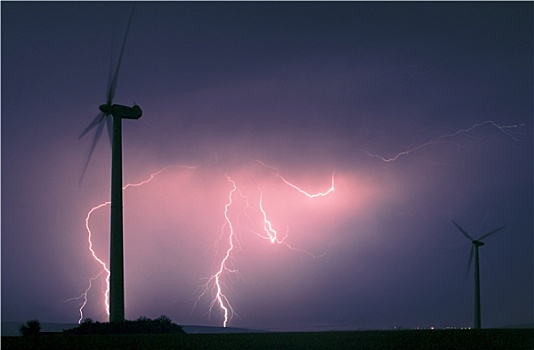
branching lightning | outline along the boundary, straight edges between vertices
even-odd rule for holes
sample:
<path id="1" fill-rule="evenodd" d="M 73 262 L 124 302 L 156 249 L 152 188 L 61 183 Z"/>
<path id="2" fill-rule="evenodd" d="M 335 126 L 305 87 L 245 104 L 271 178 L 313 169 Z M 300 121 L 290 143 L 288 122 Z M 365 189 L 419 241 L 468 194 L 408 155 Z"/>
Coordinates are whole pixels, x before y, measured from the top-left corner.
<path id="1" fill-rule="evenodd" d="M 295 251 L 308 255 L 315 259 L 325 256 L 327 253 L 326 249 L 322 254 L 318 255 L 312 253 L 308 251 L 294 247 L 285 241 L 288 236 L 288 229 L 282 238 L 278 238 L 278 233 L 273 227 L 271 221 L 267 218 L 267 214 L 263 207 L 263 193 L 260 189 L 260 196 L 258 205 L 263 217 L 263 228 L 266 234 L 266 237 L 256 232 L 256 235 L 263 239 L 268 240 L 272 243 L 280 244 L 285 246 L 289 249 Z M 328 191 L 320 193 L 314 194 L 310 194 L 304 191 L 296 186 L 291 184 L 284 180 L 284 182 L 293 187 L 310 198 L 314 198 L 326 195 L 334 190 L 333 179 L 333 174 L 332 176 L 332 187 Z"/>
<path id="2" fill-rule="evenodd" d="M 99 258 L 93 248 L 92 233 L 89 223 L 92 214 L 97 210 L 111 204 L 111 202 L 106 202 L 92 208 L 88 213 L 85 219 L 85 224 L 87 235 L 88 248 L 93 259 L 101 266 L 101 270 L 95 275 L 90 278 L 88 282 L 88 287 L 84 290 L 80 296 L 66 300 L 67 302 L 73 300 L 82 300 L 79 310 L 79 316 L 78 323 L 82 322 L 84 318 L 84 309 L 88 302 L 88 295 L 93 286 L 93 282 L 102 277 L 105 273 L 105 283 L 106 287 L 104 293 L 105 310 L 108 316 L 109 314 L 109 286 L 110 288 L 109 280 L 110 272 L 106 265 L 104 261 Z"/>
<path id="3" fill-rule="evenodd" d="M 69 299 L 65 301 L 78 300 L 82 300 L 79 310 L 79 318 L 78 323 L 82 322 L 84 318 L 84 309 L 88 302 L 88 295 L 93 285 L 94 281 L 105 276 L 105 286 L 103 289 L 105 309 L 106 314 L 109 315 L 109 293 L 110 283 L 109 279 L 110 275 L 110 271 L 104 261 L 100 258 L 98 256 L 93 248 L 92 232 L 90 228 L 90 220 L 93 213 L 98 210 L 111 204 L 111 202 L 107 201 L 96 206 L 90 209 L 85 219 L 85 226 L 87 234 L 88 249 L 93 259 L 101 266 L 101 270 L 95 275 L 90 278 L 88 282 L 88 287 L 84 290 L 80 296 Z M 168 169 L 177 166 L 172 164 L 171 166 L 167 166 L 156 172 L 151 174 L 148 179 L 142 181 L 137 183 L 131 183 L 124 186 L 123 191 L 130 187 L 136 187 L 144 185 L 152 181 L 157 176 Z M 194 166 L 178 165 L 181 167 L 195 170 L 197 168 Z"/>
<path id="4" fill-rule="evenodd" d="M 332 174 L 331 181 L 331 186 L 328 190 L 324 192 L 320 192 L 315 194 L 311 194 L 303 190 L 302 189 L 286 180 L 285 178 L 280 175 L 278 175 L 286 184 L 295 189 L 301 193 L 309 197 L 310 198 L 322 197 L 326 196 L 331 193 L 334 189 L 334 174 Z"/>
<path id="5" fill-rule="evenodd" d="M 272 227 L 272 223 L 268 220 L 267 215 L 263 207 L 263 192 L 260 192 L 259 205 L 260 210 L 263 216 L 263 228 L 265 232 L 268 235 L 265 238 L 269 239 L 271 243 L 281 243 L 284 241 L 285 237 L 281 240 L 278 239 L 277 235 L 278 235 L 276 230 Z M 265 237 L 259 236 L 263 238 Z"/>
<path id="6" fill-rule="evenodd" d="M 226 174 L 226 179 L 230 185 L 223 211 L 224 220 L 220 230 L 220 234 L 217 240 L 217 245 L 224 248 L 220 251 L 224 253 L 217 261 L 214 272 L 201 287 L 202 291 L 196 300 L 195 305 L 204 295 L 209 296 L 211 300 L 208 311 L 210 315 L 215 308 L 220 309 L 222 320 L 222 326 L 226 327 L 232 318 L 237 315 L 227 295 L 230 281 L 232 275 L 240 276 L 239 271 L 233 267 L 235 260 L 235 250 L 239 248 L 238 233 L 252 233 L 263 240 L 267 240 L 273 244 L 282 245 L 293 251 L 304 253 L 314 258 L 324 256 L 326 252 L 318 256 L 304 250 L 292 247 L 287 241 L 289 227 L 282 236 L 275 228 L 275 224 L 269 219 L 268 214 L 264 206 L 264 190 L 257 184 L 256 189 L 246 195 L 239 187 L 237 180 Z M 110 272 L 104 261 L 98 256 L 93 247 L 93 234 L 90 227 L 91 216 L 98 210 L 109 205 L 111 202 L 104 202 L 92 208 L 88 213 L 85 220 L 85 226 L 87 233 L 88 248 L 92 258 L 100 265 L 100 271 L 88 280 L 88 285 L 80 296 L 69 300 L 81 300 L 79 311 L 79 324 L 84 318 L 84 310 L 88 303 L 90 292 L 96 280 L 104 278 L 102 292 L 106 312 L 109 316 L 109 282 Z M 332 174 L 330 187 L 326 191 L 311 193 L 288 181 L 281 175 L 277 169 L 266 165 L 258 161 L 263 167 L 270 169 L 271 173 L 288 186 L 311 199 L 327 196 L 334 191 L 334 173 Z M 140 182 L 125 185 L 123 189 L 145 185 L 153 180 L 160 174 L 172 166 L 168 166 L 148 176 L 149 178 Z M 240 225 L 239 219 L 244 214 L 254 225 L 258 225 L 258 231 L 252 227 L 235 227 Z M 190 169 L 195 169 L 198 167 L 180 166 Z"/>
<path id="7" fill-rule="evenodd" d="M 233 222 L 236 218 L 232 220 L 229 213 L 231 206 L 235 204 L 234 195 L 238 189 L 236 181 L 226 175 L 227 179 L 231 183 L 232 187 L 228 194 L 228 200 L 224 210 L 224 215 L 225 221 L 221 230 L 221 235 L 227 235 L 227 240 L 222 240 L 227 244 L 225 254 L 218 264 L 216 272 L 209 277 L 207 281 L 202 287 L 202 291 L 194 304 L 210 291 L 214 294 L 209 309 L 210 314 L 216 304 L 220 308 L 222 315 L 222 324 L 224 328 L 236 313 L 230 302 L 229 298 L 225 293 L 225 289 L 226 285 L 223 280 L 230 278 L 230 274 L 238 274 L 238 271 L 230 266 L 232 255 L 236 245 L 236 239 L 237 231 Z M 307 254 L 314 258 L 325 256 L 326 252 L 318 256 L 306 251 L 293 247 L 285 241 L 288 235 L 287 230 L 283 237 L 280 237 L 272 222 L 269 218 L 263 204 L 263 190 L 258 186 L 259 196 L 257 203 L 257 207 L 262 216 L 259 224 L 263 230 L 261 234 L 249 228 L 246 229 L 262 239 L 267 240 L 272 244 L 284 245 L 291 250 Z M 274 170 L 274 174 L 278 177 L 286 184 L 294 189 L 310 198 L 324 197 L 334 191 L 334 174 L 332 174 L 331 182 L 331 186 L 327 191 L 315 193 L 310 193 L 291 183 L 281 176 L 276 168 L 267 166 L 258 160 L 259 163 L 267 168 Z M 245 208 L 239 212 L 241 214 L 247 210 L 254 210 L 250 204 L 249 197 L 239 192 L 245 201 Z"/>
<path id="8" fill-rule="evenodd" d="M 106 309 L 109 315 L 109 306 L 107 303 L 108 300 L 107 295 L 107 291 L 109 291 L 109 271 L 104 263 L 102 271 L 96 275 L 90 278 L 88 282 L 88 287 L 84 290 L 80 296 L 71 298 L 64 301 L 67 302 L 74 300 L 82 300 L 79 310 L 79 318 L 78 323 L 82 322 L 84 318 L 84 314 L 83 311 L 88 302 L 88 294 L 92 287 L 93 282 L 101 277 L 104 272 L 108 273 L 108 278 L 106 278 L 107 284 L 107 289 L 104 290 L 105 299 L 106 305 Z M 94 258 L 97 259 L 99 258 Z"/>
<path id="9" fill-rule="evenodd" d="M 486 125 L 490 125 L 498 129 L 501 133 L 515 141 L 520 141 L 517 137 L 519 135 L 524 135 L 524 133 L 515 131 L 525 126 L 525 124 L 507 125 L 500 125 L 490 120 L 479 123 L 477 123 L 468 128 L 457 131 L 453 133 L 442 135 L 432 140 L 408 149 L 397 154 L 393 157 L 389 158 L 367 152 L 370 157 L 374 157 L 386 162 L 393 162 L 402 156 L 408 155 L 428 146 L 440 143 L 445 143 L 450 142 L 451 139 L 459 135 L 463 135 L 470 138 L 475 138 L 468 133 L 474 129 Z"/>
<path id="10" fill-rule="evenodd" d="M 335 172 L 332 174 L 331 179 L 331 186 L 327 191 L 315 193 L 316 194 L 311 194 L 305 191 L 304 190 L 288 181 L 281 175 L 280 174 L 279 170 L 271 166 L 267 165 L 261 161 L 257 160 L 255 161 L 266 168 L 271 169 L 274 175 L 280 178 L 284 183 L 310 198 L 322 197 L 326 196 L 331 193 L 335 189 L 334 182 L 334 178 Z"/>
<path id="11" fill-rule="evenodd" d="M 314 258 L 324 256 L 326 252 L 318 256 L 307 251 L 292 247 L 287 241 L 289 233 L 289 226 L 281 235 L 275 224 L 270 218 L 264 204 L 265 198 L 264 193 L 265 189 L 258 185 L 253 193 L 246 193 L 241 189 L 237 179 L 225 174 L 230 187 L 227 193 L 227 200 L 222 213 L 224 219 L 217 242 L 224 254 L 218 259 L 213 273 L 207 278 L 207 282 L 201 286 L 202 291 L 196 300 L 195 305 L 204 296 L 210 296 L 209 311 L 210 315 L 216 307 L 220 310 L 222 321 L 222 326 L 226 327 L 236 313 L 227 294 L 232 274 L 240 276 L 238 270 L 234 267 L 235 261 L 235 251 L 238 247 L 238 234 L 250 233 L 273 244 L 281 245 L 291 250 L 307 254 Z M 82 300 L 79 310 L 79 323 L 84 319 L 84 309 L 88 303 L 88 295 L 97 279 L 106 279 L 103 283 L 103 296 L 106 312 L 109 316 L 109 282 L 110 272 L 104 261 L 98 256 L 93 247 L 92 234 L 90 227 L 91 216 L 96 211 L 111 204 L 105 202 L 91 208 L 85 219 L 88 247 L 90 254 L 100 267 L 100 271 L 88 280 L 88 285 L 80 296 L 72 299 Z M 432 140 L 410 148 L 389 158 L 374 154 L 368 153 L 369 156 L 377 158 L 385 162 L 393 162 L 401 157 L 418 151 L 434 144 L 451 142 L 453 138 L 462 135 L 473 138 L 470 132 L 477 128 L 487 125 L 498 129 L 501 133 L 515 141 L 519 141 L 517 136 L 524 134 L 518 131 L 525 124 L 513 125 L 499 125 L 492 121 L 488 120 L 449 134 L 442 135 Z M 326 190 L 314 193 L 310 192 L 291 182 L 281 175 L 279 170 L 260 161 L 255 161 L 270 171 L 271 175 L 280 179 L 283 183 L 299 193 L 311 199 L 328 196 L 335 191 L 335 172 L 331 174 L 330 186 Z M 150 182 L 160 174 L 172 166 L 167 166 L 149 176 L 146 180 L 136 183 L 127 184 L 123 189 L 141 186 Z M 246 215 L 258 228 L 248 226 L 243 228 L 239 223 L 240 215 Z M 196 169 L 197 167 L 186 166 L 190 169 Z"/>
<path id="12" fill-rule="evenodd" d="M 221 229 L 221 236 L 224 236 L 226 227 L 228 232 L 227 247 L 224 256 L 219 263 L 217 271 L 211 276 L 203 287 L 203 291 L 197 299 L 197 301 L 206 293 L 210 290 L 210 286 L 214 290 L 215 296 L 210 304 L 209 311 L 211 312 L 215 305 L 219 306 L 223 315 L 223 327 L 226 327 L 229 320 L 235 313 L 235 312 L 228 299 L 223 291 L 223 280 L 225 273 L 238 273 L 237 270 L 233 269 L 229 266 L 232 252 L 234 248 L 235 233 L 232 221 L 229 216 L 229 209 L 233 203 L 233 196 L 237 189 L 236 182 L 226 175 L 228 181 L 231 183 L 232 187 L 228 195 L 228 200 L 224 208 L 224 214 L 225 222 Z"/>

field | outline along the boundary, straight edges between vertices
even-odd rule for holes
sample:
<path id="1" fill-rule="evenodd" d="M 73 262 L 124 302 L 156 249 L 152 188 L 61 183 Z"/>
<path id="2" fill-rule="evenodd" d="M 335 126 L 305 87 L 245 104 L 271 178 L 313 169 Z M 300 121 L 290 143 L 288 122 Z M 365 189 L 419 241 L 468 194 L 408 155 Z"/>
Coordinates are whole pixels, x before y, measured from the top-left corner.
<path id="1" fill-rule="evenodd" d="M 166 349 L 214 349 L 218 350 L 231 349 L 534 349 L 534 329 L 486 329 L 482 330 L 420 330 L 374 331 L 275 333 L 206 334 L 120 335 L 68 335 L 60 333 L 46 333 L 33 337 L 2 337 L 2 349 Z"/>

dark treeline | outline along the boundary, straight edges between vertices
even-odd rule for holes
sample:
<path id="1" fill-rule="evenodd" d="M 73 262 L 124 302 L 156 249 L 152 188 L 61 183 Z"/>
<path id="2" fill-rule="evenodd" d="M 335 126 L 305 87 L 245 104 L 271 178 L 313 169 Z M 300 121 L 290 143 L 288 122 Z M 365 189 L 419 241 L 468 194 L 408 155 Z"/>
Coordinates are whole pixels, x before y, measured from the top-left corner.
<path id="1" fill-rule="evenodd" d="M 90 319 L 86 319 L 78 326 L 72 329 L 64 330 L 65 334 L 75 335 L 106 334 L 171 334 L 184 333 L 182 326 L 175 324 L 166 316 L 163 315 L 153 320 L 144 316 L 132 321 L 128 320 L 121 323 L 106 323 L 96 322 Z"/>

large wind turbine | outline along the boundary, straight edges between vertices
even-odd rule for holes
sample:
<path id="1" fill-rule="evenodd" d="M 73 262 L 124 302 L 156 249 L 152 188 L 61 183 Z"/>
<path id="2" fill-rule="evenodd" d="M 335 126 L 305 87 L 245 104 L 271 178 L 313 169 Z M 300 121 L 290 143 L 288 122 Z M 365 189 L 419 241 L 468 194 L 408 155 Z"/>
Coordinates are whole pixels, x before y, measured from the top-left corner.
<path id="1" fill-rule="evenodd" d="M 472 242 L 472 246 L 467 271 L 468 273 L 473 259 L 473 252 L 475 257 L 475 267 L 474 276 L 475 284 L 474 291 L 475 289 L 474 304 L 474 329 L 481 329 L 481 317 L 480 294 L 480 282 L 479 259 L 479 247 L 484 245 L 484 241 L 483 243 L 482 240 L 506 227 L 504 226 L 500 227 L 489 232 L 483 235 L 475 241 L 463 228 L 461 228 L 456 222 L 452 221 L 452 222 L 462 233 L 462 234 Z"/>
<path id="2" fill-rule="evenodd" d="M 126 41 L 133 13 L 132 8 L 115 73 L 109 83 L 106 103 L 99 106 L 100 112 L 96 117 L 82 133 L 79 138 L 83 137 L 87 132 L 96 127 L 95 135 L 90 150 L 89 156 L 85 164 L 80 181 L 82 180 L 96 145 L 102 133 L 105 122 L 107 126 L 112 145 L 111 203 L 110 248 L 110 281 L 109 322 L 124 322 L 125 318 L 124 305 L 123 226 L 122 165 L 122 119 L 138 119 L 143 115 L 140 107 L 136 105 L 132 107 L 115 104 L 113 102 L 120 67 Z"/>

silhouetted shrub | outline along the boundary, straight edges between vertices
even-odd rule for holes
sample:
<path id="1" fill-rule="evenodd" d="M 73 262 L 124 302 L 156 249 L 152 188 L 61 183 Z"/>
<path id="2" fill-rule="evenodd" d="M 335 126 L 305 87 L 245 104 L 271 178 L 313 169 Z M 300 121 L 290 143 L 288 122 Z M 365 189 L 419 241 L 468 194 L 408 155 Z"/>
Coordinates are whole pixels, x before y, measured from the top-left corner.
<path id="1" fill-rule="evenodd" d="M 95 322 L 90 318 L 85 318 L 82 322 L 82 324 L 91 324 Z"/>
<path id="2" fill-rule="evenodd" d="M 39 320 L 35 319 L 34 319 L 27 321 L 26 324 L 22 324 L 19 329 L 19 333 L 20 332 L 22 336 L 28 336 L 37 335 L 40 333 L 41 327 Z"/>
<path id="3" fill-rule="evenodd" d="M 143 316 L 134 321 L 127 320 L 122 323 L 105 323 L 95 322 L 90 319 L 84 320 L 78 327 L 63 331 L 68 334 L 144 334 L 185 333 L 182 328 L 182 326 L 172 323 L 171 319 L 163 315 L 154 320 Z"/>

